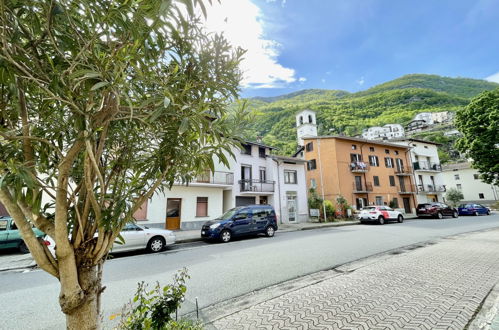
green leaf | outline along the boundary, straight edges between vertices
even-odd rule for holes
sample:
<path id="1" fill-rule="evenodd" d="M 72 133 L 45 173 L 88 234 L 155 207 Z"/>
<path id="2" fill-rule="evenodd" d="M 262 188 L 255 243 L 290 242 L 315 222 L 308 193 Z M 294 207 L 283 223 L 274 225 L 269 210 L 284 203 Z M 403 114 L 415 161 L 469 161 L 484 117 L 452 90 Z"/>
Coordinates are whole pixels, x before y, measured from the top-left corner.
<path id="1" fill-rule="evenodd" d="M 99 82 L 92 86 L 91 91 L 94 91 L 101 88 L 106 86 L 109 85 L 109 82 L 105 81 L 100 81 L 102 82 Z"/>
<path id="2" fill-rule="evenodd" d="M 178 132 L 179 134 L 183 134 L 188 128 L 189 124 L 189 119 L 188 117 L 184 117 L 179 127 Z"/>

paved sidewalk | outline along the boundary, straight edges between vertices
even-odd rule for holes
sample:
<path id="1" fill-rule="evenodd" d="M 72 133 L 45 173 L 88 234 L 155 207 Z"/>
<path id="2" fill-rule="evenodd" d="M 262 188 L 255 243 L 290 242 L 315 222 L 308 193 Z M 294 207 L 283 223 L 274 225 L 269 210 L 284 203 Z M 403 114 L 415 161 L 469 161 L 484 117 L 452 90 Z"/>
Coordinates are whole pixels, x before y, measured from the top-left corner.
<path id="1" fill-rule="evenodd" d="M 460 235 L 444 239 L 435 244 L 419 245 L 345 265 L 330 271 L 312 275 L 307 278 L 284 283 L 207 309 L 203 314 L 215 322 L 207 326 L 219 329 L 465 329 L 479 310 L 482 303 L 499 279 L 499 229 Z"/>

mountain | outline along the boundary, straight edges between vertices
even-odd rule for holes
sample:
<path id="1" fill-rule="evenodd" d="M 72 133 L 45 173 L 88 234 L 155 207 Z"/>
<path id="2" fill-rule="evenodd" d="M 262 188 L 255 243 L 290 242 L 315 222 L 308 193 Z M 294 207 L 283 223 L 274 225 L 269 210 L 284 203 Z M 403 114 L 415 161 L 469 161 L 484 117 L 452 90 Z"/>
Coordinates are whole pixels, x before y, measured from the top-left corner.
<path id="1" fill-rule="evenodd" d="M 391 123 L 407 124 L 418 112 L 455 111 L 466 106 L 474 96 L 483 91 L 498 88 L 499 84 L 475 79 L 441 77 L 436 75 L 410 74 L 373 87 L 367 90 L 355 93 L 338 90 L 310 89 L 274 97 L 259 97 L 248 99 L 248 107 L 252 113 L 252 118 L 248 135 L 248 139 L 263 137 L 264 143 L 280 148 L 279 153 L 289 155 L 296 150 L 296 140 L 295 113 L 304 109 L 311 109 L 317 111 L 317 117 L 319 134 L 338 134 L 355 135 L 361 133 L 363 128 Z"/>

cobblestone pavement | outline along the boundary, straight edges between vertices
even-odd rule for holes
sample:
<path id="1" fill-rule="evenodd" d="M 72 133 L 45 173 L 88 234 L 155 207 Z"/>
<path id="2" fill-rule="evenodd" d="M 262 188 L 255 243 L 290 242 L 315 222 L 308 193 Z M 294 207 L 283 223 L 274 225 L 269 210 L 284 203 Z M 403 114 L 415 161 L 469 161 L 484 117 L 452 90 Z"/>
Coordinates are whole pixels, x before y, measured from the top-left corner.
<path id="1" fill-rule="evenodd" d="M 366 262 L 353 271 L 343 268 L 346 271 L 342 274 L 265 301 L 215 321 L 212 325 L 218 329 L 461 329 L 465 328 L 493 286 L 499 279 L 499 230 L 460 235 L 442 240 L 436 244 L 378 259 L 372 263 Z"/>

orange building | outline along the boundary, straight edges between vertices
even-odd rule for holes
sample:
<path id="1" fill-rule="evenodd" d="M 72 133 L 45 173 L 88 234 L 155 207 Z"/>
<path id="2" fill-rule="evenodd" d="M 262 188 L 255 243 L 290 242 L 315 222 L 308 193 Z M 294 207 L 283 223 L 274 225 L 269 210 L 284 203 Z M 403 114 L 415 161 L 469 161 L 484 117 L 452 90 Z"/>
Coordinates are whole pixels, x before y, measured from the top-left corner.
<path id="1" fill-rule="evenodd" d="M 414 213 L 416 205 L 415 195 L 409 151 L 410 147 L 385 142 L 340 136 L 304 136 L 303 141 L 303 157 L 308 161 L 306 174 L 308 188 L 315 188 L 319 195 L 336 204 L 336 198 L 341 195 L 357 210 L 367 205 L 392 205 L 396 208 L 404 209 L 406 213 Z"/>

